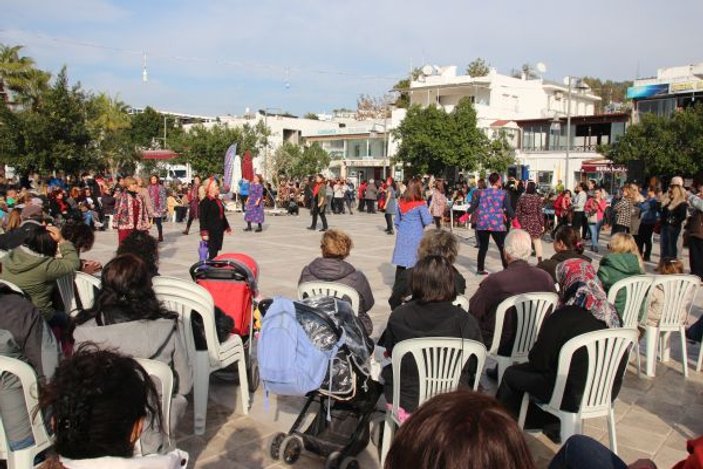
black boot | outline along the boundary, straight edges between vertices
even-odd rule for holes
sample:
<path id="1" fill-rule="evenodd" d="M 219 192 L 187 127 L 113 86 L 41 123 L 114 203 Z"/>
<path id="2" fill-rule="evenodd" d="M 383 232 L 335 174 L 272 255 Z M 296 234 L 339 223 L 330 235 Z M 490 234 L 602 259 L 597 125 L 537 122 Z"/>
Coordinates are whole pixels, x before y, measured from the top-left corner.
<path id="1" fill-rule="evenodd" d="M 260 232 L 264 231 L 262 229 L 262 225 L 263 224 L 259 223 L 257 229 L 256 228 L 255 232 Z"/>

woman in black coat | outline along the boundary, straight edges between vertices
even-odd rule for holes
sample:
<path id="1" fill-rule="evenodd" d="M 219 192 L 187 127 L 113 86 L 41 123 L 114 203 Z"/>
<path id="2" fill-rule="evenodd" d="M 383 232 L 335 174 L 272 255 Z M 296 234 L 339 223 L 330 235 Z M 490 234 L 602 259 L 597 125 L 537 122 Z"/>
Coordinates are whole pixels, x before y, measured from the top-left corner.
<path id="1" fill-rule="evenodd" d="M 560 351 L 566 342 L 579 335 L 603 329 L 621 327 L 621 321 L 614 307 L 610 304 L 593 267 L 588 260 L 573 258 L 564 261 L 557 266 L 556 273 L 562 295 L 560 306 L 545 319 L 536 341 L 529 354 L 529 362 L 507 367 L 496 397 L 517 419 L 523 396 L 526 392 L 543 402 L 549 402 L 555 385 Z M 561 407 L 564 411 L 575 412 L 579 407 L 587 373 L 588 357 L 582 349 L 572 359 Z M 558 420 L 530 403 L 525 428 L 542 428 L 547 436 L 554 440 L 559 440 Z M 613 399 L 618 395 L 627 360 L 624 356 L 613 386 Z"/>
<path id="2" fill-rule="evenodd" d="M 220 250 L 222 249 L 224 233 L 231 233 L 231 229 L 225 214 L 224 206 L 219 197 L 220 193 L 219 186 L 216 179 L 212 178 L 207 182 L 206 189 L 207 196 L 199 203 L 200 229 L 200 233 L 203 240 L 208 242 L 209 259 L 215 258 Z"/>

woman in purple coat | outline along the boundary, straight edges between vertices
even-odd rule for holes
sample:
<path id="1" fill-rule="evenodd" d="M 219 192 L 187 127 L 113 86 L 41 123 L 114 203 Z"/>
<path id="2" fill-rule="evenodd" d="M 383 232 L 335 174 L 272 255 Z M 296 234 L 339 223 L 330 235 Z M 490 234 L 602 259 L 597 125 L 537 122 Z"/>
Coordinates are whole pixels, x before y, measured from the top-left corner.
<path id="1" fill-rule="evenodd" d="M 246 204 L 246 209 L 244 218 L 247 223 L 247 227 L 243 231 L 252 231 L 251 223 L 257 223 L 258 226 L 254 232 L 261 232 L 264 219 L 264 206 L 263 183 L 263 179 L 260 174 L 256 174 L 254 177 L 249 189 L 249 195 Z"/>
<path id="2" fill-rule="evenodd" d="M 406 190 L 399 202 L 395 212 L 395 223 L 397 235 L 392 261 L 397 267 L 396 278 L 399 272 L 407 268 L 413 268 L 417 260 L 417 252 L 425 227 L 433 223 L 433 219 L 428 209 L 427 204 L 422 195 L 422 182 L 416 178 L 408 183 Z"/>

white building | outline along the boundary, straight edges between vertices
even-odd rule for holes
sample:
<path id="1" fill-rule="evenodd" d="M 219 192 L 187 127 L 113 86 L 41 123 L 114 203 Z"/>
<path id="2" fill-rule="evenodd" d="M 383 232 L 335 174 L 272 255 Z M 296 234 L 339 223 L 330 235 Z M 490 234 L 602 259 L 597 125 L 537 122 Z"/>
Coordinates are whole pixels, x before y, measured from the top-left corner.
<path id="1" fill-rule="evenodd" d="M 627 97 L 633 100 L 633 121 L 637 122 L 641 113 L 652 113 L 662 116 L 667 116 L 679 109 L 686 108 L 703 99 L 703 62 L 697 64 L 664 68 L 658 69 L 655 77 L 636 79 L 632 87 L 627 89 Z"/>
<path id="2" fill-rule="evenodd" d="M 263 174 L 266 179 L 272 176 L 267 169 L 269 159 L 277 149 L 285 142 L 296 144 L 302 144 L 304 135 L 310 134 L 320 131 L 336 131 L 340 125 L 337 121 L 324 121 L 300 118 L 284 114 L 274 114 L 263 111 L 255 113 L 249 113 L 243 116 L 219 116 L 215 119 L 202 123 L 203 127 L 210 128 L 217 125 L 222 125 L 232 128 L 242 127 L 245 125 L 254 126 L 261 121 L 270 129 L 271 133 L 268 139 L 268 146 L 260 150 L 258 158 L 254 158 L 255 171 Z M 188 131 L 193 125 L 184 125 L 184 130 Z"/>
<path id="3" fill-rule="evenodd" d="M 524 76 L 520 78 L 499 74 L 495 69 L 491 69 L 488 75 L 480 77 L 456 74 L 457 66 L 434 68 L 434 73 L 428 76 L 423 75 L 411 82 L 409 92 L 411 105 L 418 104 L 422 106 L 436 105 L 450 113 L 462 98 L 469 97 L 477 112 L 477 125 L 492 139 L 503 129 L 516 150 L 517 167 L 510 169 L 518 177 L 528 176 L 536 180 L 541 172 L 541 179 L 556 184 L 556 179 L 562 179 L 570 187 L 580 178 L 581 162 L 595 159 L 602 156 L 595 152 L 595 144 L 580 145 L 588 150 L 571 154 L 567 164 L 566 143 L 567 128 L 565 117 L 592 116 L 595 111 L 595 104 L 602 99 L 587 89 L 577 89 L 575 78 L 571 80 L 571 86 L 545 80 L 541 78 L 529 79 Z M 528 136 L 523 134 L 524 125 L 515 123 L 528 120 L 541 120 L 539 126 L 552 119 L 556 125 L 546 124 L 546 134 L 552 134 L 552 145 L 534 144 L 527 141 Z M 573 119 L 570 132 L 572 149 L 577 140 L 576 127 Z M 568 163 L 570 175 L 564 174 Z M 560 136 L 559 144 L 555 144 L 556 136 Z M 522 148 L 527 145 L 528 151 Z M 541 128 L 540 135 L 545 131 Z"/>

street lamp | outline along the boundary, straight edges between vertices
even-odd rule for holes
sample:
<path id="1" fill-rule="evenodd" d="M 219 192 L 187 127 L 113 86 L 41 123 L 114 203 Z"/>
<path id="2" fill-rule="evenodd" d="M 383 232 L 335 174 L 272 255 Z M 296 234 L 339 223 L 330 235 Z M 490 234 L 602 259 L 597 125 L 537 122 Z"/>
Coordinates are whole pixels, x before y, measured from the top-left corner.
<path id="1" fill-rule="evenodd" d="M 571 105 L 572 89 L 574 86 L 577 90 L 582 91 L 588 89 L 588 88 L 583 79 L 569 76 L 564 78 L 563 83 L 568 86 L 567 101 L 567 127 L 565 159 L 565 178 L 567 187 L 569 187 L 571 175 L 569 169 L 569 164 L 571 144 Z"/>
<path id="2" fill-rule="evenodd" d="M 264 177 L 268 178 L 269 166 L 268 167 L 269 159 L 269 135 L 267 132 L 266 138 L 264 158 Z M 267 123 L 267 119 L 270 111 L 276 111 L 280 113 L 284 112 L 280 109 L 282 108 L 268 107 L 263 110 L 264 115 L 264 119 L 265 131 L 269 131 Z"/>

